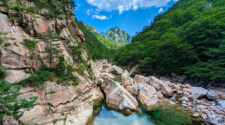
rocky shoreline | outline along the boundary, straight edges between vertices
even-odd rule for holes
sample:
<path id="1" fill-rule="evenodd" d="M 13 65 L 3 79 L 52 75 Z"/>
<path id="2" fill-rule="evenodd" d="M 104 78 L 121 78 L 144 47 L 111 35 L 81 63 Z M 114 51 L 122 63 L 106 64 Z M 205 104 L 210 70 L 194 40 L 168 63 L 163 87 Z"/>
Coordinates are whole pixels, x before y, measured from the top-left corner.
<path id="1" fill-rule="evenodd" d="M 126 114 L 130 114 L 139 110 L 139 107 L 143 107 L 147 110 L 151 110 L 163 103 L 167 105 L 175 106 L 179 105 L 191 111 L 192 111 L 192 117 L 197 118 L 202 118 L 206 124 L 221 125 L 225 125 L 225 112 L 224 101 L 220 98 L 224 97 L 224 93 L 214 88 L 215 91 L 206 89 L 199 87 L 194 87 L 188 84 L 173 83 L 169 81 L 161 80 L 153 76 L 146 77 L 141 75 L 136 75 L 132 78 L 129 72 L 117 66 L 112 64 L 105 60 L 94 61 L 96 62 L 91 61 L 92 67 L 94 74 L 95 80 L 89 83 L 84 81 L 77 86 L 66 86 L 58 85 L 57 83 L 48 81 L 43 88 L 26 87 L 22 88 L 20 98 L 28 98 L 35 96 L 39 97 L 34 106 L 31 110 L 24 110 L 24 114 L 18 121 L 12 117 L 6 117 L 3 124 L 6 125 L 19 125 L 20 123 L 46 125 L 72 125 L 76 122 L 76 125 L 87 125 L 92 118 L 94 110 L 93 108 L 94 104 L 100 100 L 103 100 L 105 95 L 105 101 L 108 107 Z"/>
<path id="2" fill-rule="evenodd" d="M 116 110 L 127 113 L 138 110 L 139 104 L 145 108 L 150 110 L 161 103 L 165 103 L 171 105 L 180 105 L 193 112 L 192 117 L 199 117 L 203 118 L 204 122 L 208 124 L 219 125 L 225 125 L 225 110 L 223 98 L 225 94 L 223 91 L 215 91 L 211 89 L 208 90 L 201 87 L 195 87 L 188 84 L 175 83 L 159 79 L 154 76 L 147 77 L 140 75 L 135 75 L 133 79 L 130 75 L 130 72 L 110 63 L 105 60 L 95 62 L 96 66 L 94 69 L 100 74 L 96 74 L 96 81 L 105 95 L 106 97 L 106 102 L 108 106 Z"/>

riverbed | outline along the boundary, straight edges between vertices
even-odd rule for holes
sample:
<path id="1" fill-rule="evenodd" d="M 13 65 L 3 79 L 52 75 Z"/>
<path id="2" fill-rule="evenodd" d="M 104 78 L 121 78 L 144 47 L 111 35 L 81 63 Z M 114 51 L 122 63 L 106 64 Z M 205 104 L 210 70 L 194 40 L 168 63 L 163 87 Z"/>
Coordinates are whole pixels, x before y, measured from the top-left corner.
<path id="1" fill-rule="evenodd" d="M 100 108 L 98 114 L 97 112 L 89 125 L 205 125 L 200 118 L 194 118 L 190 116 L 189 115 L 190 112 L 186 110 L 181 107 L 175 106 L 177 107 L 167 106 L 160 106 L 155 109 L 150 111 L 146 111 L 142 108 L 136 112 L 130 115 L 125 115 L 117 111 L 110 109 L 105 105 L 101 105 L 103 106 L 98 108 Z"/>

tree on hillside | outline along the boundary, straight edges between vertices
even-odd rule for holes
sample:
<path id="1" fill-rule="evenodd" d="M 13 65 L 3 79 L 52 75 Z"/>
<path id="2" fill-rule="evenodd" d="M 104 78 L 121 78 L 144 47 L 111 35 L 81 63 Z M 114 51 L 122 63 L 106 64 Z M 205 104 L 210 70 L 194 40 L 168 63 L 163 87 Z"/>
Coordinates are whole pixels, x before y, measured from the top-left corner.
<path id="1" fill-rule="evenodd" d="M 225 58 L 224 54 L 225 38 L 225 15 L 224 7 L 225 5 L 224 0 L 179 0 L 175 5 L 166 12 L 157 16 L 151 26 L 147 27 L 133 38 L 132 43 L 122 48 L 118 51 L 116 55 L 115 60 L 122 65 L 126 65 L 129 63 L 133 64 L 138 62 L 144 71 L 148 73 L 169 74 L 173 72 L 184 74 L 203 80 L 212 81 L 218 81 L 216 82 L 224 81 L 225 77 L 225 64 L 224 62 Z M 205 10 L 205 5 L 209 2 L 214 6 Z"/>
<path id="2" fill-rule="evenodd" d="M 44 39 L 45 43 L 46 41 L 47 47 L 46 45 L 45 50 L 46 51 L 42 52 L 47 54 L 46 58 L 45 56 L 44 59 L 48 60 L 50 67 L 51 69 L 53 66 L 54 59 L 58 59 L 61 55 L 61 51 L 59 41 L 60 39 L 58 35 L 51 30 L 49 30 L 48 34 Z"/>
<path id="3" fill-rule="evenodd" d="M 9 83 L 3 80 L 4 76 L 5 78 L 5 73 L 6 69 L 2 67 L 0 67 L 0 124 L 2 124 L 4 116 L 15 116 L 13 117 L 18 118 L 24 113 L 20 111 L 20 109 L 25 108 L 31 108 L 35 102 L 37 98 L 38 97 L 31 97 L 29 101 L 25 99 L 20 99 L 16 98 L 22 93 L 19 92 L 20 88 L 20 86 L 16 85 L 12 85 Z"/>

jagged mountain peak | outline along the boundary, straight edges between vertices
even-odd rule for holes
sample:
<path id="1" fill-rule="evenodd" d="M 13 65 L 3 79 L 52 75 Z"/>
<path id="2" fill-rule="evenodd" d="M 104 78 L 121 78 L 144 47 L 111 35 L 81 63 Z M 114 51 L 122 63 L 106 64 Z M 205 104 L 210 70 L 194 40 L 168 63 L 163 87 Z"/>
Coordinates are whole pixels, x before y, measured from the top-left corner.
<path id="1" fill-rule="evenodd" d="M 116 26 L 112 28 L 107 31 L 106 32 L 104 35 L 105 38 L 113 40 L 117 42 L 118 43 L 122 44 L 126 44 L 131 42 L 132 36 L 127 33 L 119 28 L 120 27 Z"/>

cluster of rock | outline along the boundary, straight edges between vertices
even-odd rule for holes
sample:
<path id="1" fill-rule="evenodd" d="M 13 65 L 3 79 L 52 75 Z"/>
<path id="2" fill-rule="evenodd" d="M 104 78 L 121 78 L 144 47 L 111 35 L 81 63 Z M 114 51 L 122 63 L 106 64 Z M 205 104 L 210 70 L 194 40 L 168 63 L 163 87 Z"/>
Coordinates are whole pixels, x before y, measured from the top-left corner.
<path id="1" fill-rule="evenodd" d="M 171 96 L 173 95 L 173 91 L 168 85 L 168 83 L 165 83 L 153 76 L 149 77 L 145 77 L 141 75 L 137 75 L 136 74 L 134 78 L 131 77 L 129 72 L 115 65 L 113 65 L 109 63 L 105 60 L 101 61 L 97 61 L 96 64 L 99 70 L 100 74 L 96 74 L 96 78 L 97 78 L 96 82 L 100 85 L 101 89 L 104 93 L 106 96 L 106 101 L 109 106 L 115 109 L 128 113 L 138 110 L 139 108 L 138 102 L 140 102 L 145 108 L 150 109 L 157 105 L 160 102 L 164 101 L 165 97 Z"/>
<path id="2" fill-rule="evenodd" d="M 165 104 L 175 105 L 179 104 L 184 107 L 193 111 L 193 117 L 203 117 L 204 121 L 211 124 L 220 125 L 225 124 L 225 110 L 224 103 L 221 99 L 219 102 L 219 96 L 212 90 L 207 90 L 201 87 L 193 87 L 188 84 L 184 84 L 174 83 L 169 81 L 161 80 L 153 76 L 146 77 L 141 75 L 136 75 L 132 78 L 129 72 L 115 65 L 110 64 L 106 60 L 96 61 L 96 64 L 99 74 L 96 74 L 96 80 L 104 93 L 106 97 L 106 102 L 108 106 L 119 111 L 127 113 L 138 110 L 139 108 L 139 103 L 145 108 L 149 110 L 162 103 Z"/>
<path id="3" fill-rule="evenodd" d="M 72 86 L 66 86 L 58 85 L 54 82 L 46 82 L 46 86 L 41 89 L 30 87 L 26 87 L 21 89 L 21 95 L 17 98 L 21 99 L 25 98 L 28 99 L 31 97 L 37 96 L 38 98 L 33 108 L 29 110 L 23 110 L 24 114 L 20 117 L 18 121 L 12 117 L 6 117 L 3 123 L 5 125 L 19 125 L 19 122 L 25 124 L 32 124 L 55 125 L 74 125 L 75 122 L 78 125 L 84 125 L 92 118 L 93 108 L 93 103 L 104 98 L 103 95 L 99 89 L 88 84 L 80 84 L 76 87 Z"/>

